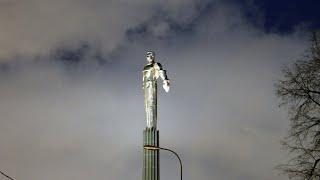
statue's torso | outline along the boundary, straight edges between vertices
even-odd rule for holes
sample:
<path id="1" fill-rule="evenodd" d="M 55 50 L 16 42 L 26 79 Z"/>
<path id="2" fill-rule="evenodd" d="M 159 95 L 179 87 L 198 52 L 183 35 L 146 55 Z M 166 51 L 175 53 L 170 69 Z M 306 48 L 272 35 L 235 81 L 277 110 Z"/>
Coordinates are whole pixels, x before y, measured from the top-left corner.
<path id="1" fill-rule="evenodd" d="M 157 124 L 157 80 L 160 76 L 166 86 L 168 82 L 167 76 L 166 78 L 165 70 L 163 70 L 161 64 L 156 62 L 152 62 L 154 63 L 147 64 L 144 68 L 142 74 L 143 72 L 143 79 L 144 99 L 145 109 L 146 113 L 147 125 L 148 128 L 156 128 Z"/>
<path id="2" fill-rule="evenodd" d="M 147 118 L 147 127 L 150 128 L 156 128 L 156 120 L 157 116 L 156 103 L 157 103 L 156 96 L 156 91 L 157 87 L 156 80 L 157 79 L 156 76 L 157 71 L 155 67 L 155 63 L 153 63 L 145 66 L 143 70 L 143 85 L 145 100 L 145 107 Z"/>
<path id="3" fill-rule="evenodd" d="M 144 67 L 143 73 L 143 77 L 144 83 L 148 82 L 149 81 L 154 81 L 158 78 L 156 78 L 156 72 L 157 74 L 155 67 L 154 68 L 155 63 L 151 63 L 153 64 L 149 64 Z"/>

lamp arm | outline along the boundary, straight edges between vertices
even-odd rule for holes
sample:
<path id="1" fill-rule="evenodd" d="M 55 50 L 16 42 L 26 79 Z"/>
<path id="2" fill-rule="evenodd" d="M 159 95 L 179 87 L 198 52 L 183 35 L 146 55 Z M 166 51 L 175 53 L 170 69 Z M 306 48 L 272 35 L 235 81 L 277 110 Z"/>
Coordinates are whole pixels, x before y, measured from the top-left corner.
<path id="1" fill-rule="evenodd" d="M 183 175 L 182 171 L 183 167 L 182 169 L 182 162 L 178 154 L 174 151 L 170 149 L 159 147 L 158 146 L 159 149 L 171 152 L 172 153 L 176 156 L 179 161 L 180 167 L 180 174 L 181 180 L 182 180 L 182 173 Z"/>

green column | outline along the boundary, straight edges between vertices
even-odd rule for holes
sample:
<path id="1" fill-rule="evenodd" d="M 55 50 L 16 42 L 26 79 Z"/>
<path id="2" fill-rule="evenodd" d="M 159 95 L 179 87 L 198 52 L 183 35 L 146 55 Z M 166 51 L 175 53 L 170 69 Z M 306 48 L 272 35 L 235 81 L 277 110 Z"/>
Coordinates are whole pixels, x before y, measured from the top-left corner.
<path id="1" fill-rule="evenodd" d="M 143 152 L 143 180 L 160 180 L 159 167 L 159 150 L 148 150 L 144 149 Z M 155 146 L 158 147 L 159 145 L 159 131 L 153 128 L 149 129 L 150 128 L 146 128 L 143 133 L 143 145 Z"/>

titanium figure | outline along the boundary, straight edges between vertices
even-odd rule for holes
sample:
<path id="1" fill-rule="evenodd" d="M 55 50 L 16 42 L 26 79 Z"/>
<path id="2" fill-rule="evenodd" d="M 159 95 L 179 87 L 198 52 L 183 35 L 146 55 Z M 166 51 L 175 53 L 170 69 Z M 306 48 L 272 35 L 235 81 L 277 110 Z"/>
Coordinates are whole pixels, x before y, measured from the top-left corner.
<path id="1" fill-rule="evenodd" d="M 143 72 L 143 80 L 144 100 L 145 108 L 147 123 L 147 128 L 151 129 L 152 128 L 156 129 L 157 127 L 157 79 L 160 77 L 163 81 L 163 87 L 166 92 L 168 92 L 169 91 L 170 83 L 169 79 L 167 78 L 166 71 L 162 69 L 162 67 L 160 63 L 155 62 L 155 53 L 151 51 L 148 51 L 146 57 L 148 64 L 144 67 Z"/>

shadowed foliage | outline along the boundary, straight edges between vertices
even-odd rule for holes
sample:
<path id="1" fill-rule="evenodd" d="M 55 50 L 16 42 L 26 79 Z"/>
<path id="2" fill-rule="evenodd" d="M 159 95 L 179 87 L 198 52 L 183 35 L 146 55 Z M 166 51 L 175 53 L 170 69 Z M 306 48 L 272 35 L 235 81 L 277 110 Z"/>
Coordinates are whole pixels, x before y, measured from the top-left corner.
<path id="1" fill-rule="evenodd" d="M 289 108 L 290 128 L 288 135 L 282 142 L 284 147 L 291 153 L 292 157 L 286 164 L 279 165 L 278 168 L 292 179 L 320 179 L 320 98 L 320 57 L 319 32 L 313 32 L 311 40 L 311 46 L 305 56 L 298 60 L 293 64 L 284 68 L 283 71 L 284 77 L 276 83 L 276 94 L 282 101 L 280 106 L 286 106 Z"/>

